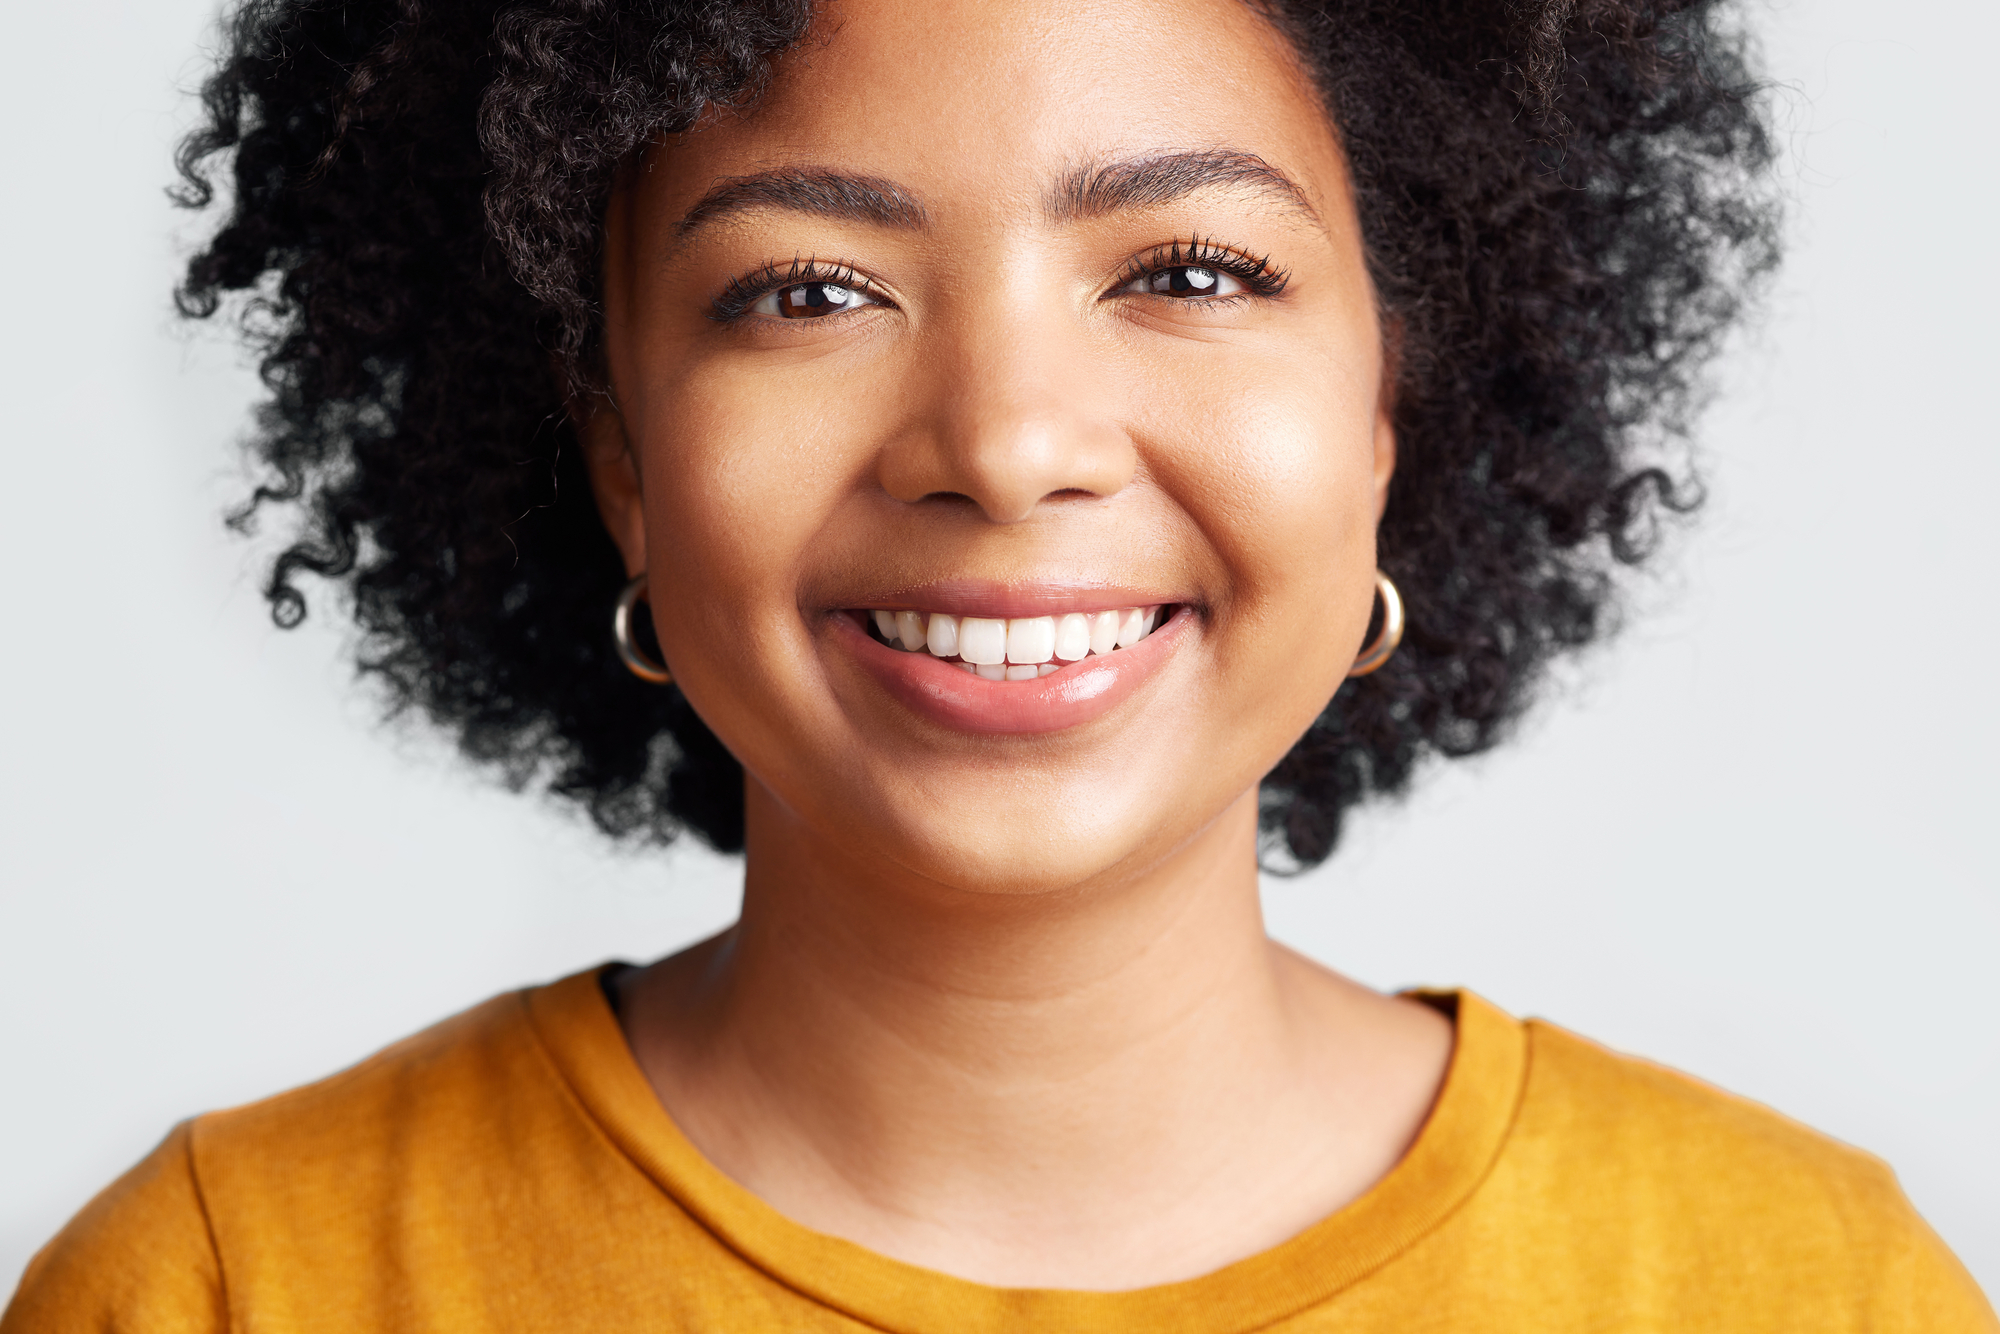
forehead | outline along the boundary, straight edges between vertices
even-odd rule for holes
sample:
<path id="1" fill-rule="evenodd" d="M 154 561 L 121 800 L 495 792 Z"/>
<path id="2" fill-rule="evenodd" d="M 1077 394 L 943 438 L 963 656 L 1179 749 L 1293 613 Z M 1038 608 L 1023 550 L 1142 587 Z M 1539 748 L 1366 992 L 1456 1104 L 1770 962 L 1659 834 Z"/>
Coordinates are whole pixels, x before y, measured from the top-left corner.
<path id="1" fill-rule="evenodd" d="M 777 61 L 768 91 L 747 113 L 719 117 L 676 142 L 661 159 L 686 190 L 699 194 L 712 180 L 805 164 L 859 170 L 909 188 L 929 209 L 950 211 L 953 201 L 1033 209 L 1094 164 L 1191 150 L 1251 154 L 1291 176 L 1318 210 L 1344 189 L 1337 139 L 1288 41 L 1241 0 L 834 0 L 823 8 L 807 40 Z"/>

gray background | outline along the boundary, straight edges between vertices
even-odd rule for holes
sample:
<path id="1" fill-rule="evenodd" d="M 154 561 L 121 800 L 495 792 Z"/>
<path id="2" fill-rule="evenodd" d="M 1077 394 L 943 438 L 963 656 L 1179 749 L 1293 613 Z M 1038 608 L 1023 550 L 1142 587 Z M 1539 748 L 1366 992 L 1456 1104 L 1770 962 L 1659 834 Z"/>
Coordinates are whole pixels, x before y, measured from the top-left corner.
<path id="1" fill-rule="evenodd" d="M 2000 1290 L 2000 1034 L 1995 1022 L 2000 866 L 1983 812 L 1995 795 L 1995 446 L 1996 189 L 1987 56 L 2000 42 L 2000 9 L 1968 0 L 1827 1 L 1752 10 L 1785 93 L 1786 187 L 1796 202 L 1793 255 L 1767 321 L 1729 357 L 1724 397 L 1704 432 L 1715 501 L 1668 573 L 1640 586 L 1631 631 L 1570 676 L 1507 752 L 1431 778 L 1407 805 L 1368 813 L 1333 866 L 1265 894 L 1275 933 L 1373 984 L 1454 983 L 1746 1093 L 1891 1161 L 1917 1203 L 1990 1290 Z M 223 535 L 217 516 L 244 486 L 231 449 L 255 386 L 239 355 L 214 335 L 177 332 L 165 296 L 191 232 L 160 197 L 212 0 L 9 2 L 0 163 L 7 435 L 0 514 L 0 1292 L 59 1223 L 182 1117 L 316 1077 L 488 994 L 616 956 L 648 958 L 726 923 L 734 906 L 733 864 L 692 852 L 638 856 L 607 851 L 573 821 L 471 778 L 421 729 L 383 729 L 349 677 L 334 616 L 290 636 L 271 629 L 256 591 L 261 548 Z"/>

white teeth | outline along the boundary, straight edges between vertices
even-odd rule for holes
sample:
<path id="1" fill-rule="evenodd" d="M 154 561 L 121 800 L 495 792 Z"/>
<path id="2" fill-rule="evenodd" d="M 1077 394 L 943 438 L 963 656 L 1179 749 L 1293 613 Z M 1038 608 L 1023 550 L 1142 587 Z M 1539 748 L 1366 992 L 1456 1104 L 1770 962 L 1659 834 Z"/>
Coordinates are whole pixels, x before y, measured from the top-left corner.
<path id="1" fill-rule="evenodd" d="M 932 613 L 929 619 L 926 643 L 929 651 L 934 655 L 943 658 L 955 656 L 958 652 L 959 625 L 957 617 L 940 613 Z"/>
<path id="2" fill-rule="evenodd" d="M 1062 616 L 1056 624 L 1053 647 L 1053 657 L 1063 661 L 1077 661 L 1088 655 L 1090 651 L 1090 619 L 1082 614 L 1072 613 Z"/>
<path id="3" fill-rule="evenodd" d="M 1006 651 L 1007 661 L 1016 664 L 1039 664 L 1049 661 L 1054 655 L 1056 631 L 1053 616 L 1017 618 L 1007 621 Z"/>
<path id="4" fill-rule="evenodd" d="M 1008 636 L 1007 621 L 975 617 L 963 617 L 958 628 L 958 654 L 967 661 L 980 665 L 997 665 L 1005 662 Z"/>
<path id="5" fill-rule="evenodd" d="M 912 652 L 925 651 L 990 680 L 1025 680 L 1052 674 L 1063 664 L 1129 647 L 1147 637 L 1160 623 L 1166 607 L 1157 605 L 1096 612 L 1004 619 L 876 609 L 869 614 L 885 642 Z"/>
<path id="6" fill-rule="evenodd" d="M 1090 616 L 1090 652 L 1100 655 L 1110 654 L 1117 646 L 1121 612 L 1113 611 L 1103 611 Z"/>
<path id="7" fill-rule="evenodd" d="M 978 670 L 977 665 L 961 660 L 950 665 L 960 668 L 969 674 L 978 674 Z"/>

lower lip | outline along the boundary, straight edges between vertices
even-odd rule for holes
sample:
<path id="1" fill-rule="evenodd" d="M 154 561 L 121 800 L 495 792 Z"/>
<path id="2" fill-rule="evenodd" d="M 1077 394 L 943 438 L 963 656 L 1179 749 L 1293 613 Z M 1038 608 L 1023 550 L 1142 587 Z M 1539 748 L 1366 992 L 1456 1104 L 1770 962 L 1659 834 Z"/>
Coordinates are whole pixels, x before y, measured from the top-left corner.
<path id="1" fill-rule="evenodd" d="M 1055 673 L 1029 681 L 990 681 L 923 651 L 912 652 L 888 646 L 868 634 L 849 613 L 836 613 L 830 617 L 835 643 L 854 656 L 891 695 L 915 713 L 936 724 L 959 732 L 994 735 L 1043 734 L 1079 726 L 1109 712 L 1141 686 L 1173 652 L 1193 615 L 1184 605 L 1164 624 L 1133 646 L 1065 665 Z"/>

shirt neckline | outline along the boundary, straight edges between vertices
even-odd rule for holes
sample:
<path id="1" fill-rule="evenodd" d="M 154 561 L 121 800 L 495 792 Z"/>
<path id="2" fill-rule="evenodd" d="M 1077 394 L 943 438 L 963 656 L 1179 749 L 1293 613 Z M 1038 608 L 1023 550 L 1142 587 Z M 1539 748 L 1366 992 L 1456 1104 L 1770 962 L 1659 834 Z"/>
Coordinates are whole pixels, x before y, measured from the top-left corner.
<path id="1" fill-rule="evenodd" d="M 678 1129 L 644 1077 L 599 985 L 600 967 L 521 994 L 529 1023 L 582 1106 L 615 1145 L 723 1245 L 781 1284 L 820 1304 L 893 1334 L 928 1334 L 941 1329 L 986 1334 L 1032 1327 L 1062 1328 L 1075 1334 L 1142 1328 L 1162 1334 L 1243 1334 L 1321 1303 L 1390 1262 L 1451 1215 L 1487 1176 L 1511 1129 L 1527 1071 L 1526 1035 L 1521 1024 L 1468 991 L 1421 993 L 1422 998 L 1455 1015 L 1455 1044 L 1440 1093 L 1418 1136 L 1400 1162 L 1361 1197 L 1281 1244 L 1203 1276 L 1160 1286 L 1116 1292 L 995 1288 L 911 1265 L 794 1223 L 712 1165 Z"/>

